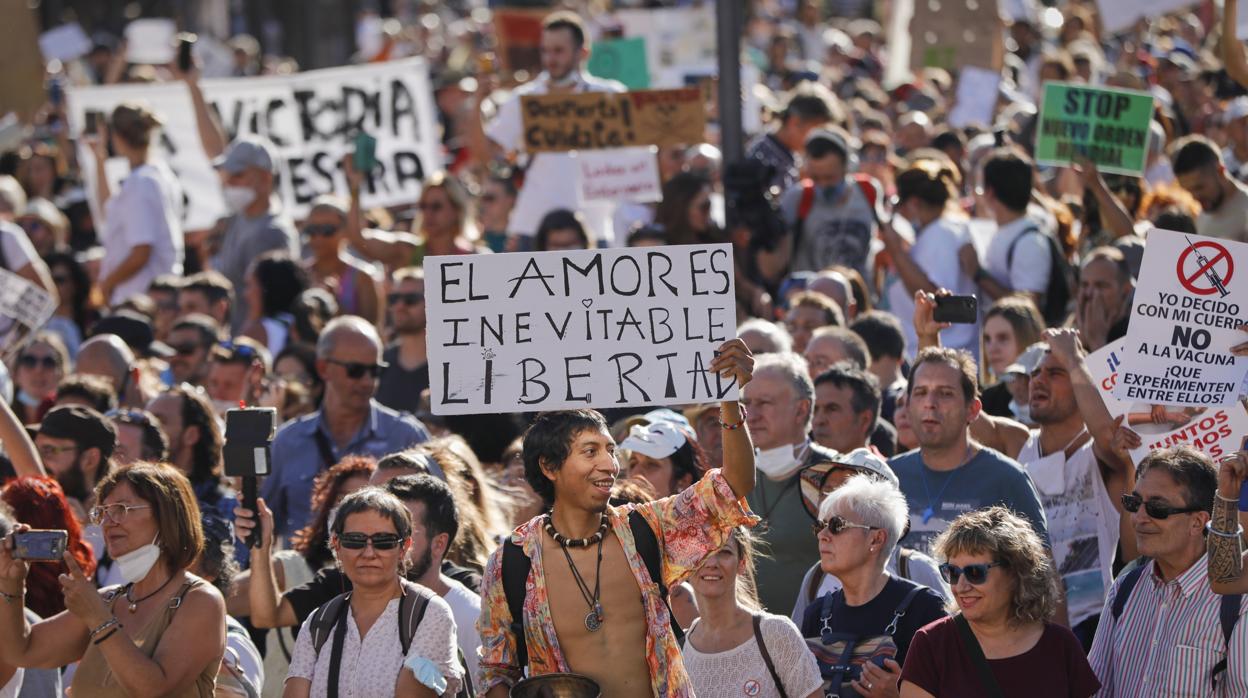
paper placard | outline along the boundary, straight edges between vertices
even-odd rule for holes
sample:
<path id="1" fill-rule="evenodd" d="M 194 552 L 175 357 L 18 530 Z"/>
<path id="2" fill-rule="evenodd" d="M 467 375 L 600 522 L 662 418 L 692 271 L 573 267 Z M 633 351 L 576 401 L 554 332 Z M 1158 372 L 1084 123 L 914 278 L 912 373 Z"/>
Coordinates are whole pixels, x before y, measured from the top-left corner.
<path id="1" fill-rule="evenodd" d="M 948 117 L 950 125 L 956 128 L 962 128 L 973 125 L 990 126 L 994 123 L 994 118 L 998 101 L 998 90 L 1001 80 L 1000 72 L 969 66 L 961 70 L 958 80 L 955 103 Z"/>
<path id="2" fill-rule="evenodd" d="M 601 201 L 629 201 L 645 203 L 659 201 L 662 197 L 657 160 L 657 149 L 651 146 L 597 151 L 586 150 L 577 152 L 574 157 L 579 183 L 580 202 Z"/>
<path id="3" fill-rule="evenodd" d="M 1152 450 L 1181 445 L 1191 446 L 1206 453 L 1215 459 L 1238 450 L 1239 439 L 1248 431 L 1248 415 L 1240 404 L 1214 408 L 1186 407 L 1140 402 L 1125 402 L 1115 397 L 1114 391 L 1119 379 L 1125 348 L 1124 344 L 1110 344 L 1087 356 L 1086 363 L 1108 411 L 1114 418 L 1125 414 L 1124 424 L 1141 435 L 1141 446 L 1129 452 L 1131 459 L 1137 466 Z"/>
<path id="4" fill-rule="evenodd" d="M 590 74 L 600 78 L 619 81 L 632 91 L 650 88 L 650 75 L 647 63 L 645 38 L 640 37 L 600 40 L 594 43 L 586 68 Z"/>
<path id="5" fill-rule="evenodd" d="M 51 318 L 56 308 L 56 304 L 47 292 L 14 273 L 0 268 L 0 348 L 0 358 L 9 363 L 21 351 L 27 340 Z"/>
<path id="6" fill-rule="evenodd" d="M 492 16 L 498 43 L 497 55 L 502 68 L 509 71 L 526 70 L 534 74 L 542 70 L 540 56 L 540 42 L 543 22 L 550 9 L 539 9 L 499 7 L 493 10 Z"/>
<path id="7" fill-rule="evenodd" d="M 129 63 L 160 65 L 170 63 L 175 58 L 176 50 L 174 41 L 177 31 L 176 23 L 172 19 L 162 18 L 143 18 L 134 20 L 127 25 L 125 31 L 127 54 L 126 58 Z"/>
<path id="8" fill-rule="evenodd" d="M 727 244 L 575 251 L 425 257 L 431 408 L 436 415 L 521 412 L 571 408 L 691 404 L 737 399 L 736 379 L 724 379 L 707 370 L 718 346 L 736 336 L 732 248 Z"/>
<path id="9" fill-rule="evenodd" d="M 524 133 L 524 149 L 530 152 L 558 152 L 574 150 L 615 148 L 643 145 L 668 145 L 701 143 L 705 138 L 706 116 L 702 91 L 696 88 L 637 91 L 622 93 L 590 93 L 555 95 L 525 95 L 521 99 Z"/>
<path id="10" fill-rule="evenodd" d="M 45 61 L 58 60 L 64 63 L 78 58 L 90 52 L 93 44 L 80 25 L 76 21 L 56 27 L 41 34 L 39 38 L 39 46 Z"/>
<path id="11" fill-rule="evenodd" d="M 1177 10 L 1192 8 L 1198 4 L 1192 0 L 1097 0 L 1098 14 L 1107 33 L 1119 33 L 1132 29 L 1139 19 L 1144 18 L 1152 19 L 1161 17 Z"/>
<path id="12" fill-rule="evenodd" d="M 714 3 L 703 3 L 695 7 L 682 7 L 620 10 L 613 15 L 622 28 L 624 37 L 639 37 L 644 39 L 649 73 L 652 78 L 671 68 L 717 71 L 717 45 Z"/>
<path id="13" fill-rule="evenodd" d="M 1238 327 L 1248 321 L 1248 244 L 1157 229 L 1149 233 L 1136 289 L 1115 396 L 1126 401 L 1153 404 L 1206 407 L 1234 404 L 1248 368 L 1248 359 L 1234 357 L 1228 349 L 1244 340 Z"/>
<path id="14" fill-rule="evenodd" d="M 1104 172 L 1141 176 L 1146 166 L 1151 121 L 1154 109 L 1154 99 L 1150 92 L 1100 88 L 1070 83 L 1046 82 L 1043 87 L 1043 94 L 1036 134 L 1036 160 L 1039 164 L 1061 166 L 1072 164 L 1076 155 L 1088 157 Z"/>
<path id="15" fill-rule="evenodd" d="M 996 0 L 913 0 L 913 14 L 909 23 L 910 49 L 910 66 L 916 72 L 928 66 L 954 71 L 973 66 L 999 72 L 1004 58 L 1003 26 L 998 13 Z"/>

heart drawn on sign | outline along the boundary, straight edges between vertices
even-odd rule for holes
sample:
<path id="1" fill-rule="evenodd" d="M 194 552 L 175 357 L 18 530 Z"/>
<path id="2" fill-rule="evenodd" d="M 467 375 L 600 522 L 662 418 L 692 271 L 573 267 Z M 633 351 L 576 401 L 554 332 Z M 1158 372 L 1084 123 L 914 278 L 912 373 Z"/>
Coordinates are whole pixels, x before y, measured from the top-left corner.
<path id="1" fill-rule="evenodd" d="M 593 298 L 584 298 L 581 302 L 585 308 L 590 308 L 593 303 Z"/>

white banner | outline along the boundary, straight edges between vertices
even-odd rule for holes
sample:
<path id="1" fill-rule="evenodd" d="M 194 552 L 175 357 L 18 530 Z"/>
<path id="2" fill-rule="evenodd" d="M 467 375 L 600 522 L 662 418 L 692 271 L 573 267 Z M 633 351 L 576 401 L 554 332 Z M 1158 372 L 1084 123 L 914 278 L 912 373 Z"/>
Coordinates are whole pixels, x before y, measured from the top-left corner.
<path id="1" fill-rule="evenodd" d="M 657 148 L 649 146 L 605 150 L 581 150 L 572 154 L 577 169 L 580 202 L 609 201 L 613 202 L 628 201 L 647 203 L 662 200 L 657 159 Z"/>
<path id="2" fill-rule="evenodd" d="M 1248 244 L 1163 230 L 1153 230 L 1146 245 L 1134 299 L 1120 377 L 1115 394 L 1119 399 L 1157 404 L 1197 406 L 1229 405 L 1235 402 L 1248 365 L 1248 360 L 1231 355 L 1230 348 L 1244 339 L 1237 328 L 1248 321 L 1244 303 L 1248 303 Z"/>
<path id="3" fill-rule="evenodd" d="M 279 158 L 279 195 L 295 218 L 305 216 L 310 202 L 320 194 L 347 192 L 340 166 L 342 157 L 353 149 L 353 136 L 360 128 L 376 138 L 377 168 L 362 189 L 364 207 L 410 205 L 419 197 L 421 179 L 442 168 L 439 135 L 426 63 L 418 57 L 399 61 L 329 69 L 282 76 L 204 80 L 200 84 L 208 102 L 215 109 L 230 139 L 240 134 L 261 134 L 274 142 Z M 181 178 L 191 172 L 193 180 L 182 179 L 191 203 L 186 222 L 188 230 L 209 227 L 225 212 L 220 200 L 218 180 L 202 150 L 189 93 L 181 82 L 155 85 L 92 87 L 69 90 L 71 136 L 80 135 L 86 109 L 108 113 L 124 100 L 143 99 L 166 121 L 164 144 L 170 149 L 170 164 Z M 82 168 L 93 173 L 89 152 Z M 211 182 L 201 181 L 204 172 L 211 176 Z"/>
<path id="4" fill-rule="evenodd" d="M 1108 411 L 1114 418 L 1125 414 L 1124 424 L 1141 435 L 1142 446 L 1130 452 L 1131 459 L 1137 466 L 1152 450 L 1182 445 L 1191 446 L 1206 453 L 1215 459 L 1238 450 L 1239 439 L 1248 433 L 1248 414 L 1240 403 L 1212 408 L 1170 405 L 1142 402 L 1125 402 L 1114 396 L 1115 385 L 1121 379 L 1122 357 L 1126 354 L 1123 344 L 1110 344 L 1087 356 L 1086 362 Z"/>
<path id="5" fill-rule="evenodd" d="M 554 409 L 688 404 L 737 399 L 735 380 L 725 380 L 707 369 L 718 346 L 736 335 L 732 245 L 722 244 L 554 252 L 425 257 L 431 405 L 437 415 L 534 411 Z"/>

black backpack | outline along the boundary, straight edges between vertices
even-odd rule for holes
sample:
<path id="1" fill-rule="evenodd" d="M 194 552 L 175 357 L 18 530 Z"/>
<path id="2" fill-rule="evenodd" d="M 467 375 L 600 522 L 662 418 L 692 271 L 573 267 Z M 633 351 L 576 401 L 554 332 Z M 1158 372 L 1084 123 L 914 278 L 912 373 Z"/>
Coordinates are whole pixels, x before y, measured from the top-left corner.
<path id="1" fill-rule="evenodd" d="M 531 560 L 524 552 L 522 548 L 511 540 L 509 536 L 503 545 L 501 577 L 508 607 L 512 620 L 510 627 L 516 643 L 516 662 L 522 670 L 529 665 L 523 618 L 523 604 L 527 594 L 527 581 L 531 567 Z M 667 604 L 672 629 L 678 644 L 683 643 L 684 633 L 672 613 L 668 600 L 669 592 L 661 573 L 661 554 L 657 538 L 653 530 L 637 509 L 629 513 L 629 522 L 638 555 L 642 558 L 651 579 L 658 585 L 662 599 Z"/>
<path id="2" fill-rule="evenodd" d="M 1048 248 L 1050 261 L 1050 272 L 1047 286 L 1043 294 L 1039 308 L 1048 326 L 1057 328 L 1065 321 L 1075 285 L 1073 268 L 1056 239 L 1032 225 L 1019 234 L 1010 244 L 1007 251 L 1007 272 L 1011 268 L 1016 245 L 1025 237 L 1032 234 L 1041 236 Z"/>
<path id="3" fill-rule="evenodd" d="M 1112 617 L 1116 623 L 1119 619 L 1133 590 L 1145 570 L 1150 559 L 1146 557 L 1139 557 L 1126 566 L 1119 576 L 1121 580 L 1111 607 Z M 1225 643 L 1227 656 L 1229 656 L 1232 635 L 1240 614 L 1242 595 L 1221 595 L 1220 600 L 1219 620 Z M 1212 669 L 1210 679 L 1216 691 L 1219 676 L 1227 670 L 1227 659 L 1225 655 Z"/>
<path id="4" fill-rule="evenodd" d="M 318 656 L 326 641 L 333 635 L 327 691 L 328 698 L 337 698 L 342 653 L 348 624 L 345 620 L 352 591 L 348 591 L 333 598 L 313 612 L 309 626 L 314 650 Z M 402 652 L 406 656 L 418 628 L 425 614 L 428 604 L 436 595 L 431 590 L 402 578 L 402 596 L 399 606 L 398 619 Z M 465 671 L 461 689 L 456 698 L 472 698 L 474 694 L 471 678 L 461 650 L 456 649 L 459 655 L 458 660 Z"/>

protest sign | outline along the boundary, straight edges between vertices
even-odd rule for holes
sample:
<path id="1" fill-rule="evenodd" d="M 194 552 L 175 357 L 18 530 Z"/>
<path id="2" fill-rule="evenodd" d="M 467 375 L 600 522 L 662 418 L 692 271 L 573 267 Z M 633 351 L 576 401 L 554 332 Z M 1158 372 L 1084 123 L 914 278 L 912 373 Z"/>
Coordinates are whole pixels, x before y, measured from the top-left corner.
<path id="1" fill-rule="evenodd" d="M 1244 339 L 1238 327 L 1248 321 L 1242 301 L 1248 298 L 1248 282 L 1244 281 L 1248 262 L 1248 244 L 1157 229 L 1150 232 L 1139 275 L 1115 395 L 1125 401 L 1178 406 L 1218 406 L 1234 404 L 1248 367 L 1248 359 L 1234 357 L 1228 349 Z"/>
<path id="2" fill-rule="evenodd" d="M 170 63 L 175 57 L 175 38 L 177 30 L 176 23 L 170 18 L 140 18 L 129 23 L 125 28 L 126 50 L 126 60 L 131 63 L 161 65 Z"/>
<path id="3" fill-rule="evenodd" d="M 599 40 L 593 44 L 591 55 L 586 66 L 589 73 L 600 78 L 619 81 L 632 91 L 650 88 L 650 76 L 647 64 L 645 39 L 641 37 L 623 39 Z"/>
<path id="4" fill-rule="evenodd" d="M 524 134 L 524 148 L 529 152 L 556 152 L 587 149 L 602 149 L 644 145 L 669 145 L 699 143 L 704 140 L 706 123 L 705 103 L 701 91 L 696 88 L 638 91 L 623 93 L 589 93 L 522 96 L 521 100 Z"/>
<path id="5" fill-rule="evenodd" d="M 14 273 L 0 268 L 0 348 L 0 359 L 10 363 L 22 348 L 28 339 L 52 317 L 57 305 L 49 293 Z"/>
<path id="6" fill-rule="evenodd" d="M 1001 72 L 970 66 L 962 69 L 959 76 L 954 107 L 950 112 L 948 119 L 951 126 L 961 128 L 974 125 L 981 126 L 990 126 L 993 122 L 999 97 L 998 89 L 1001 81 Z"/>
<path id="7" fill-rule="evenodd" d="M 1044 165 L 1067 166 L 1081 156 L 1090 159 L 1104 172 L 1141 176 L 1145 170 L 1154 99 L 1150 93 L 1132 90 L 1099 88 L 1069 83 L 1045 82 L 1043 88 L 1043 95 L 1036 135 L 1036 161 Z"/>
<path id="8" fill-rule="evenodd" d="M 1152 19 L 1159 18 L 1174 11 L 1190 8 L 1200 3 L 1190 0 L 1097 0 L 1098 14 L 1107 32 L 1114 34 L 1131 30 L 1140 18 Z"/>
<path id="9" fill-rule="evenodd" d="M 681 87 L 684 83 L 678 80 L 673 70 L 684 71 L 717 72 L 716 27 L 713 3 L 703 3 L 695 7 L 685 7 L 620 10 L 613 15 L 621 27 L 626 38 L 644 38 L 647 65 L 652 87 Z"/>
<path id="10" fill-rule="evenodd" d="M 930 66 L 955 71 L 972 66 L 1000 72 L 1004 56 L 1001 19 L 998 15 L 997 0 L 914 0 L 909 27 L 911 68 L 916 71 Z"/>
<path id="11" fill-rule="evenodd" d="M 1235 451 L 1242 435 L 1248 434 L 1248 414 L 1239 403 L 1214 408 L 1190 407 L 1119 400 L 1113 392 L 1122 376 L 1123 360 L 1127 352 L 1125 343 L 1114 343 L 1088 355 L 1085 361 L 1108 411 L 1114 417 L 1125 415 L 1124 424 L 1141 435 L 1141 446 L 1130 452 L 1131 460 L 1138 465 L 1151 450 L 1182 445 L 1194 447 L 1215 459 Z"/>
<path id="12" fill-rule="evenodd" d="M 431 403 L 434 414 L 507 413 L 569 408 L 689 404 L 737 399 L 736 379 L 726 379 L 706 370 L 718 346 L 736 335 L 731 244 L 484 255 L 472 257 L 435 256 L 425 258 Z"/>
<path id="13" fill-rule="evenodd" d="M 93 44 L 78 22 L 71 22 L 54 28 L 45 32 L 39 36 L 38 42 L 45 61 L 58 60 L 64 63 L 78 58 L 89 53 Z"/>
<path id="14" fill-rule="evenodd" d="M 36 111 L 44 105 L 46 98 L 44 86 L 44 67 L 38 44 L 39 28 L 32 6 L 22 2 L 0 2 L 0 27 L 4 27 L 4 39 L 0 45 L 0 115 L 11 111 L 16 113 L 28 123 Z"/>
<path id="15" fill-rule="evenodd" d="M 652 146 L 595 151 L 591 150 L 579 151 L 575 156 L 579 185 L 580 201 L 614 201 L 654 202 L 662 199 L 657 160 L 657 149 Z"/>

